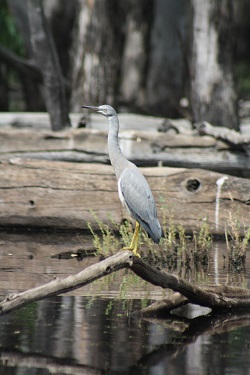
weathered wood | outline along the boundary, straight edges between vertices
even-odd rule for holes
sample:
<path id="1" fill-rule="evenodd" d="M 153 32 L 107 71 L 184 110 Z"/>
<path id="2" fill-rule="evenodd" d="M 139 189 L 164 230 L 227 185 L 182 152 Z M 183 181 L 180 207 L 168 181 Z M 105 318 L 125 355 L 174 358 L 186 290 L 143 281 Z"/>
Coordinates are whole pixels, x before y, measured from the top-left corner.
<path id="1" fill-rule="evenodd" d="M 144 72 L 145 89 L 144 102 L 144 111 L 174 117 L 178 114 L 183 113 L 180 105 L 180 101 L 186 93 L 187 83 L 188 77 L 186 69 L 187 49 L 189 42 L 188 38 L 190 37 L 189 22 L 186 21 L 191 19 L 191 11 L 190 2 L 179 0 L 178 2 L 156 0 L 158 1 L 154 1 L 153 20 L 150 31 L 148 60 L 147 63 L 147 68 Z M 140 100 L 140 92 L 138 90 L 136 102 Z"/>
<path id="2" fill-rule="evenodd" d="M 223 141 L 230 145 L 232 147 L 245 150 L 243 149 L 247 148 L 250 150 L 250 136 L 248 135 L 242 134 L 231 129 L 229 129 L 225 127 L 217 127 L 205 121 L 198 123 L 196 125 L 197 130 L 200 135 L 207 135 Z"/>
<path id="3" fill-rule="evenodd" d="M 113 2 L 111 5 L 109 0 L 87 2 L 80 0 L 77 14 L 78 16 L 74 31 L 74 45 L 73 49 L 70 53 L 72 57 L 71 63 L 72 67 L 72 87 L 71 108 L 76 111 L 83 104 L 89 105 L 96 103 L 103 103 L 107 102 L 112 105 L 116 103 L 118 95 L 118 82 L 120 77 L 121 61 L 123 54 L 123 23 L 125 16 L 124 2 Z"/>
<path id="4" fill-rule="evenodd" d="M 207 0 L 203 1 L 195 0 L 191 0 L 193 20 L 192 25 L 192 38 L 189 67 L 190 77 L 190 98 L 194 121 L 201 121 L 205 120 L 213 123 L 219 126 L 226 126 L 230 128 L 239 129 L 237 110 L 237 98 L 233 74 L 233 56 L 232 52 L 233 36 L 232 30 L 233 24 L 233 9 L 232 2 L 228 0 L 221 2 Z"/>
<path id="5" fill-rule="evenodd" d="M 1 161 L 0 166 L 0 225 L 6 227 L 10 226 L 43 227 L 77 229 L 75 228 L 87 229 L 89 221 L 95 230 L 99 228 L 91 212 L 92 210 L 105 223 L 111 224 L 108 218 L 109 214 L 119 223 L 128 215 L 122 209 L 117 192 L 117 185 L 113 170 L 110 166 L 95 164 L 85 164 L 61 162 L 54 162 L 43 160 L 30 160 L 14 158 L 9 161 Z M 143 168 L 142 171 L 147 179 L 155 197 L 160 220 L 165 213 L 167 218 L 171 215 L 175 224 L 182 224 L 189 233 L 201 225 L 201 221 L 206 219 L 210 227 L 212 233 L 223 235 L 229 220 L 229 212 L 236 214 L 239 221 L 241 235 L 250 221 L 250 180 L 199 170 L 178 169 L 163 167 Z"/>
<path id="6" fill-rule="evenodd" d="M 6 296 L 4 300 L 0 303 L 0 314 L 4 314 L 21 307 L 31 302 L 39 300 L 54 295 L 67 292 L 88 284 L 106 275 L 125 268 L 129 268 L 140 277 L 148 282 L 163 288 L 169 288 L 181 294 L 191 302 L 198 305 L 208 307 L 215 310 L 249 308 L 250 304 L 250 290 L 222 285 L 217 286 L 201 287 L 197 286 L 182 278 L 172 274 L 156 269 L 137 257 L 130 251 L 120 251 L 120 252 L 86 268 L 79 273 L 62 279 L 56 278 L 48 283 L 20 293 L 13 293 Z M 173 307 L 175 307 L 176 300 L 179 307 L 180 303 L 179 299 L 174 298 Z"/>
<path id="7" fill-rule="evenodd" d="M 46 130 L 50 129 L 50 122 L 48 113 L 44 112 L 1 112 L 0 121 L 1 129 L 6 128 L 24 128 L 36 130 L 37 129 L 42 130 Z M 126 113 L 119 113 L 120 126 L 120 130 L 136 130 L 153 131 L 157 132 L 158 127 L 162 124 L 165 118 Z M 86 127 L 97 130 L 108 131 L 108 125 L 106 119 L 98 114 L 91 113 L 90 116 L 86 116 L 86 112 L 79 113 L 81 107 L 79 107 L 77 112 L 70 113 L 70 119 L 73 128 L 77 128 L 80 121 L 81 125 L 84 118 L 85 120 Z M 170 120 L 174 124 L 180 123 L 187 128 L 191 129 L 191 122 L 185 119 Z"/>
<path id="8" fill-rule="evenodd" d="M 145 127 L 145 119 L 141 116 L 123 115 L 121 119 L 120 143 L 125 156 L 139 166 L 151 166 L 161 164 L 173 167 L 200 168 L 245 177 L 250 177 L 250 156 L 242 152 L 235 153 L 228 144 L 217 140 L 212 137 L 189 134 L 166 134 L 153 131 L 162 120 L 151 118 L 147 119 L 147 130 L 130 130 L 134 127 L 138 129 Z M 92 129 L 72 129 L 56 134 L 47 130 L 35 129 L 15 129 L 3 127 L 0 131 L 1 142 L 0 147 L 0 159 L 8 159 L 14 156 L 28 158 L 85 162 L 108 162 L 107 141 L 107 131 Z M 95 119 L 95 127 L 103 128 L 102 119 L 99 115 L 99 120 Z M 75 124 L 79 118 L 76 114 L 73 118 Z M 37 122 L 44 124 L 42 115 Z M 12 121 L 19 118 L 12 115 Z"/>
<path id="9" fill-rule="evenodd" d="M 183 296 L 179 293 L 173 293 L 170 298 L 166 298 L 162 300 L 158 301 L 155 302 L 144 308 L 140 311 L 140 316 L 146 317 L 150 317 L 157 316 L 158 318 L 163 317 L 170 313 L 172 310 L 180 307 L 185 305 L 189 303 L 189 300 L 185 297 Z"/>
<path id="10" fill-rule="evenodd" d="M 138 3 L 138 0 L 128 0 L 125 4 L 124 10 L 126 14 L 124 18 L 124 43 L 121 64 L 119 96 L 119 101 L 123 103 L 123 106 L 127 106 L 130 108 L 140 108 L 145 110 L 145 102 L 152 104 L 153 103 L 146 98 L 146 72 L 148 72 L 149 56 L 149 47 L 151 34 L 152 20 L 152 14 L 155 15 L 154 2 L 152 0 L 145 2 Z"/>
<path id="11" fill-rule="evenodd" d="M 189 302 L 214 309 L 233 309 L 246 307 L 250 305 L 250 290 L 241 288 L 227 286 L 225 285 L 202 287 L 195 285 L 184 279 L 173 274 L 156 269 L 143 261 L 139 259 L 135 259 L 130 267 L 138 276 L 154 285 L 160 286 L 163 288 L 169 288 L 187 298 L 188 298 Z M 180 301 L 174 297 L 174 300 L 179 307 Z"/>
<path id="12" fill-rule="evenodd" d="M 21 293 L 14 293 L 7 295 L 0 305 L 0 314 L 3 314 L 21 307 L 31 302 L 69 291 L 84 286 L 104 276 L 131 265 L 133 261 L 133 253 L 129 251 L 123 251 L 113 256 L 108 258 L 103 261 L 92 265 L 86 268 L 77 274 L 68 276 L 68 277 L 61 279 L 56 278 L 48 283 Z"/>

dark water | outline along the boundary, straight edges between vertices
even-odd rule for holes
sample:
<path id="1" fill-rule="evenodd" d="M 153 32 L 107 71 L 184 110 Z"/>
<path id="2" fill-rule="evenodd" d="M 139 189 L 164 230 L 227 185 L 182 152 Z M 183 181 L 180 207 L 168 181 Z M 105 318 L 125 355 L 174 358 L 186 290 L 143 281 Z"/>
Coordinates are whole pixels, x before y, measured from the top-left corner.
<path id="1" fill-rule="evenodd" d="M 97 298 L 63 296 L 32 304 L 8 315 L 1 317 L 0 324 L 0 337 L 1 357 L 0 374 L 7 374 L 92 374 L 193 374 L 249 374 L 250 368 L 250 317 L 242 316 L 238 321 L 225 322 L 218 330 L 218 322 L 208 317 L 202 317 L 196 318 L 190 322 L 184 319 L 178 319 L 158 321 L 139 320 L 130 313 L 141 308 L 141 300 L 123 301 Z"/>
<path id="2" fill-rule="evenodd" d="M 153 287 L 125 270 L 108 276 L 103 279 L 68 294 L 33 303 L 21 309 L 0 317 L 0 374 L 12 375 L 75 374 L 163 374 L 199 375 L 218 374 L 242 375 L 250 374 L 250 312 L 239 315 L 212 316 L 200 308 L 190 306 L 162 320 L 150 319 L 143 319 L 136 313 L 152 301 L 162 299 L 166 294 L 161 288 Z M 59 259 L 50 255 L 57 253 L 75 252 L 89 241 L 66 235 L 61 238 L 48 235 L 31 236 L 1 234 L 0 251 L 0 293 L 3 297 L 7 292 L 24 290 L 47 282 L 56 275 L 62 277 L 79 272 L 92 263 L 94 259 L 89 259 L 79 262 L 75 257 L 68 259 L 63 256 Z M 178 274 L 200 284 L 215 284 L 224 283 L 250 288 L 250 270 L 249 249 L 245 266 L 229 268 L 225 259 L 226 250 L 225 244 L 217 242 L 211 252 L 209 262 L 205 268 L 187 270 L 179 269 Z"/>

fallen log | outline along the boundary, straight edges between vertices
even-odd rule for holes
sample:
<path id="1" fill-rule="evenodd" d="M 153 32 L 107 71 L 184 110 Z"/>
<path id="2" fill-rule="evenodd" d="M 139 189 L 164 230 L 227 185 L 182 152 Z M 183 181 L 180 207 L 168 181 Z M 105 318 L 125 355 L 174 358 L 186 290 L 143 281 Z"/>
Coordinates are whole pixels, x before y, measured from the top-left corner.
<path id="1" fill-rule="evenodd" d="M 17 226 L 24 228 L 55 228 L 88 230 L 88 222 L 95 230 L 100 228 L 92 212 L 104 223 L 114 228 L 110 222 L 110 216 L 119 224 L 127 217 L 127 213 L 123 210 L 118 197 L 116 181 L 112 167 L 99 164 L 86 164 L 48 161 L 44 160 L 31 160 L 15 158 L 0 162 L 0 226 L 7 228 Z M 225 226 L 230 225 L 230 217 L 236 216 L 239 227 L 239 234 L 244 235 L 245 227 L 249 225 L 250 217 L 250 180 L 199 170 L 193 170 L 158 167 L 156 168 L 143 168 L 142 172 L 146 177 L 155 197 L 158 212 L 161 222 L 166 215 L 168 226 L 169 218 L 175 225 L 182 224 L 186 231 L 191 233 L 200 226 L 202 221 L 206 220 L 212 233 L 224 236 Z"/>
<path id="2" fill-rule="evenodd" d="M 152 284 L 164 288 L 169 288 L 187 298 L 189 302 L 202 306 L 208 307 L 216 311 L 243 309 L 250 307 L 250 290 L 222 285 L 217 286 L 199 287 L 180 277 L 157 269 L 151 266 L 136 256 L 130 251 L 120 251 L 120 252 L 86 268 L 77 274 L 63 279 L 55 278 L 48 283 L 20 293 L 13 293 L 6 296 L 4 300 L 0 303 L 0 314 L 5 314 L 21 307 L 31 302 L 76 289 L 88 284 L 102 277 L 121 269 L 128 268 L 143 279 Z M 179 299 L 174 298 L 172 303 L 174 309 L 181 304 Z"/>
<path id="3" fill-rule="evenodd" d="M 242 134 L 231 129 L 229 129 L 225 127 L 217 127 L 205 121 L 196 124 L 196 128 L 198 132 L 198 134 L 203 135 L 208 135 L 215 138 L 227 143 L 231 148 L 234 148 L 240 150 L 245 150 L 246 152 L 250 151 L 250 136 L 245 134 Z"/>
<path id="4" fill-rule="evenodd" d="M 250 156 L 244 152 L 238 152 L 226 142 L 209 136 L 199 136 L 193 133 L 188 123 L 179 121 L 178 125 L 182 132 L 178 134 L 169 132 L 160 134 L 157 130 L 164 119 L 124 114 L 119 116 L 121 124 L 119 137 L 122 150 L 127 158 L 139 166 L 155 166 L 159 164 L 174 167 L 199 168 L 245 177 L 250 177 Z M 107 142 L 107 126 L 99 119 L 94 118 L 91 128 L 71 129 L 61 132 L 53 133 L 46 128 L 46 121 L 43 116 L 36 115 L 37 126 L 32 126 L 32 117 L 27 116 L 27 126 L 23 128 L 17 115 L 11 114 L 0 119 L 0 124 L 4 124 L 4 118 L 14 124 L 12 127 L 1 126 L 0 135 L 1 142 L 0 147 L 0 160 L 8 159 L 15 156 L 17 157 L 67 161 L 108 163 Z M 79 115 L 71 115 L 72 122 L 77 126 L 77 122 L 81 121 L 89 126 L 86 118 L 81 120 Z M 171 119 L 171 124 L 176 122 Z"/>

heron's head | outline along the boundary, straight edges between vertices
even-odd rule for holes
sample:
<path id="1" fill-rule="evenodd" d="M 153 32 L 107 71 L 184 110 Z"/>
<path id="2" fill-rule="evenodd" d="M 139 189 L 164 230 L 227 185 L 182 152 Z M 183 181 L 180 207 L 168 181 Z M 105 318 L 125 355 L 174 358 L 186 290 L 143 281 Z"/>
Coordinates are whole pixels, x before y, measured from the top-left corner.
<path id="1" fill-rule="evenodd" d="M 108 105 L 102 105 L 100 106 L 81 106 L 81 108 L 85 108 L 89 109 L 93 111 L 101 114 L 108 118 L 112 117 L 113 116 L 117 116 L 117 114 L 113 107 L 112 107 Z"/>

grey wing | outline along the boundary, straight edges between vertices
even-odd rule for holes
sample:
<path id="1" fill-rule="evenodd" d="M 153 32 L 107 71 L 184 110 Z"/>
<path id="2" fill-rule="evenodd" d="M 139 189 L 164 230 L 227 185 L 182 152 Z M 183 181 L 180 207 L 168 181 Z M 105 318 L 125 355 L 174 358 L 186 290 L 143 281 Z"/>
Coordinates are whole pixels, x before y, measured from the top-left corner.
<path id="1" fill-rule="evenodd" d="M 122 173 L 118 181 L 119 196 L 123 203 L 127 207 L 131 214 L 141 225 L 148 233 L 155 242 L 159 242 L 162 235 L 162 231 L 161 227 L 157 218 L 157 214 L 154 199 L 152 193 L 148 184 L 145 178 L 137 168 L 138 167 L 127 167 Z"/>

